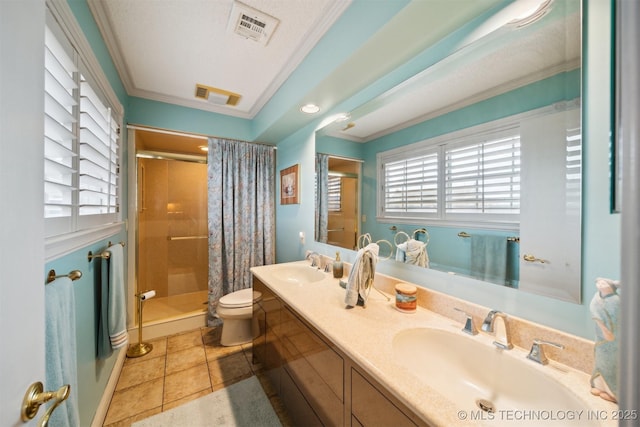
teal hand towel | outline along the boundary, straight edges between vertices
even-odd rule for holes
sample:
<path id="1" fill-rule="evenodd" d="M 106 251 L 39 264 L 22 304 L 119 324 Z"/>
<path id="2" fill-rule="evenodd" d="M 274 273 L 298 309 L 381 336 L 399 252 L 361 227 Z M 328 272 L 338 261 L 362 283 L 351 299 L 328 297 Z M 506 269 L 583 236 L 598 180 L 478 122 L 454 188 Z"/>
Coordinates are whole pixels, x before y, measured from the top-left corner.
<path id="1" fill-rule="evenodd" d="M 506 282 L 507 262 L 507 239 L 503 236 L 473 234 L 471 238 L 471 276 L 479 279 L 502 284 Z"/>
<path id="2" fill-rule="evenodd" d="M 52 414 L 48 425 L 59 427 L 75 427 L 80 425 L 79 421 L 77 375 L 76 328 L 75 299 L 72 280 L 64 276 L 50 283 L 45 288 L 45 348 L 46 352 L 45 377 L 45 391 L 56 391 L 64 385 L 70 385 L 70 395 Z"/>

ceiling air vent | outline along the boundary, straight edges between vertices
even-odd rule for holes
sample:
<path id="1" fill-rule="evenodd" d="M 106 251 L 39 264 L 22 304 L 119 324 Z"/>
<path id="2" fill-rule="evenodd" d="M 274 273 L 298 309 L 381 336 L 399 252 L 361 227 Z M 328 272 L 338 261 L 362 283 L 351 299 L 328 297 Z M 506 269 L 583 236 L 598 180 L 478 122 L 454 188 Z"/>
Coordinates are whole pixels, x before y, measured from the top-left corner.
<path id="1" fill-rule="evenodd" d="M 195 94 L 196 98 L 203 99 L 212 104 L 219 105 L 224 105 L 235 106 L 238 102 L 241 97 L 239 94 L 213 87 L 200 84 L 196 84 L 196 90 Z"/>
<path id="2" fill-rule="evenodd" d="M 235 33 L 245 38 L 251 39 L 264 45 L 267 44 L 279 23 L 279 20 L 263 12 L 257 10 L 240 2 L 234 1 L 229 24 Z"/>

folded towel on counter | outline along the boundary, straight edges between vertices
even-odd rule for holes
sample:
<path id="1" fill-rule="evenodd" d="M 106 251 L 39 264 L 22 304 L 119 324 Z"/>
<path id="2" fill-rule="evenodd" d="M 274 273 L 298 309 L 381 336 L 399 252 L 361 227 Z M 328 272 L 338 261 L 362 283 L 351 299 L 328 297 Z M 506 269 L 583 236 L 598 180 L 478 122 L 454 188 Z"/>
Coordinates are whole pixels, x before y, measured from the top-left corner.
<path id="1" fill-rule="evenodd" d="M 356 306 L 359 299 L 365 304 L 368 296 L 368 289 L 375 276 L 375 269 L 378 258 L 379 246 L 375 243 L 371 243 L 358 251 L 349 274 L 346 286 L 345 304 L 352 307 Z"/>
<path id="2" fill-rule="evenodd" d="M 110 254 L 109 259 L 103 259 L 103 263 L 102 268 L 108 268 L 109 276 L 108 281 L 109 295 L 108 322 L 109 336 L 112 348 L 115 349 L 128 345 L 128 337 L 126 325 L 126 293 L 124 277 L 123 247 L 119 244 L 115 244 L 107 249 Z M 106 260 L 108 265 L 104 265 Z M 101 285 L 105 286 L 105 282 Z"/>
<path id="3" fill-rule="evenodd" d="M 411 239 L 403 243 L 397 245 L 396 259 L 405 263 L 419 266 L 429 268 L 429 259 L 426 247 L 426 243 L 413 239 Z"/>
<path id="4" fill-rule="evenodd" d="M 80 425 L 79 420 L 77 376 L 76 327 L 75 298 L 72 280 L 65 276 L 45 285 L 45 360 L 45 391 L 56 391 L 66 384 L 70 386 L 70 395 L 52 414 L 48 424 L 53 426 L 74 427 Z"/>

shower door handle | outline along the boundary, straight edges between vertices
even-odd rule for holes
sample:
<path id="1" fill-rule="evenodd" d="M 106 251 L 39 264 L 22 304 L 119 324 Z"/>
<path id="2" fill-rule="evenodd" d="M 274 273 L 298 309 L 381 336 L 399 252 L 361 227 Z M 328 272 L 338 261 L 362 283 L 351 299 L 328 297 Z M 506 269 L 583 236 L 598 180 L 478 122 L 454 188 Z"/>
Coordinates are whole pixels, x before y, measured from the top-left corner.
<path id="1" fill-rule="evenodd" d="M 171 241 L 184 240 L 193 240 L 202 239 L 206 239 L 209 237 L 206 235 L 197 235 L 193 236 L 167 236 L 167 240 Z"/>

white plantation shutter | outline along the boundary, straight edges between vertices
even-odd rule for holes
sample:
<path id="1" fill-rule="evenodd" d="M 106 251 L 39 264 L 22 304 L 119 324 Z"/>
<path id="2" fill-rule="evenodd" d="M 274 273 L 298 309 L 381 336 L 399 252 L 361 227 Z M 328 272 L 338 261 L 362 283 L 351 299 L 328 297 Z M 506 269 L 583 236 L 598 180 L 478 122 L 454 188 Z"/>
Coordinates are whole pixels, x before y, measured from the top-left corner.
<path id="1" fill-rule="evenodd" d="M 387 162 L 383 165 L 384 171 L 384 212 L 398 214 L 408 214 L 412 215 L 417 213 L 436 214 L 438 209 L 438 154 L 435 150 L 416 157 Z"/>
<path id="2" fill-rule="evenodd" d="M 74 52 L 70 45 L 63 45 L 54 34 L 51 28 L 47 27 L 45 31 L 45 86 L 44 161 L 44 217 L 49 218 L 47 234 L 57 234 L 68 230 L 72 221 L 73 209 L 75 198 L 75 163 L 76 154 L 75 117 L 77 85 L 75 79 L 77 71 L 73 58 Z"/>
<path id="3" fill-rule="evenodd" d="M 489 135 L 478 142 L 464 142 L 445 149 L 445 194 L 445 211 L 448 216 L 459 214 L 487 215 L 518 215 L 520 206 L 520 138 L 517 129 Z"/>
<path id="4" fill-rule="evenodd" d="M 342 186 L 341 184 L 342 180 L 340 176 L 328 176 L 328 211 L 333 212 L 337 212 L 341 211 L 341 196 Z"/>
<path id="5" fill-rule="evenodd" d="M 451 136 L 447 135 L 378 154 L 379 174 L 379 195 L 378 216 L 383 219 L 387 218 L 395 221 L 428 219 L 438 221 L 512 223 L 517 222 L 520 209 L 520 126 L 511 124 L 510 126 L 497 126 L 477 132 L 467 131 L 464 136 Z"/>
<path id="6" fill-rule="evenodd" d="M 581 196 L 582 180 L 582 150 L 581 127 L 567 129 L 567 137 L 566 180 L 567 208 L 571 210 L 575 213 L 581 212 L 582 200 Z"/>
<path id="7" fill-rule="evenodd" d="M 92 74 L 82 61 L 80 55 L 64 34 L 53 17 L 48 14 L 45 32 L 45 78 L 44 198 L 45 233 L 47 237 L 57 236 L 118 221 L 119 131 L 119 118 L 115 113 L 98 85 L 93 83 Z"/>
<path id="8" fill-rule="evenodd" d="M 111 109 L 104 104 L 83 76 L 80 88 L 80 143 L 79 152 L 80 156 L 79 167 L 79 216 L 115 214 L 118 210 L 117 201 L 118 152 L 119 132 L 116 120 L 112 115 Z M 87 220 L 81 219 L 82 224 Z M 98 220 L 104 222 L 104 218 Z"/>

